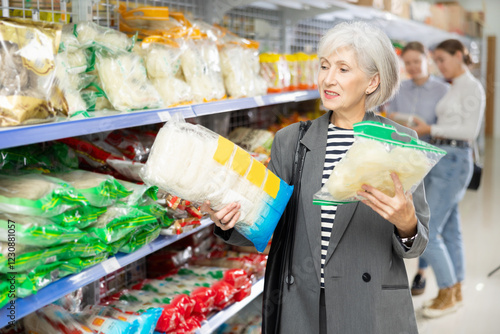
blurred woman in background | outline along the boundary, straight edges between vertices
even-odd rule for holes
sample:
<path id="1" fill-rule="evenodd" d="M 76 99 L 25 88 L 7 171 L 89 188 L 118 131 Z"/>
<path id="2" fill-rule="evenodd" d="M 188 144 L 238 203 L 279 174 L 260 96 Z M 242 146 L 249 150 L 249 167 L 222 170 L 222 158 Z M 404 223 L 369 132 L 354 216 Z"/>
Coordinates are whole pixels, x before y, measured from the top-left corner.
<path id="1" fill-rule="evenodd" d="M 429 225 L 429 244 L 421 257 L 433 267 L 439 289 L 438 297 L 424 305 L 423 315 L 427 317 L 438 317 L 456 311 L 462 303 L 461 284 L 465 277 L 465 269 L 464 250 L 458 205 L 464 195 L 471 178 L 473 169 L 473 162 L 471 146 L 478 137 L 485 107 L 485 93 L 480 83 L 468 70 L 471 60 L 463 44 L 459 40 L 451 39 L 439 43 L 434 52 L 435 62 L 444 78 L 452 82 L 451 88 L 439 102 L 436 107 L 437 123 L 431 125 L 419 119 L 413 120 L 416 124 L 413 128 L 420 136 L 431 135 L 431 143 L 447 151 L 447 153 L 429 173 L 425 181 L 426 195 L 431 214 Z"/>

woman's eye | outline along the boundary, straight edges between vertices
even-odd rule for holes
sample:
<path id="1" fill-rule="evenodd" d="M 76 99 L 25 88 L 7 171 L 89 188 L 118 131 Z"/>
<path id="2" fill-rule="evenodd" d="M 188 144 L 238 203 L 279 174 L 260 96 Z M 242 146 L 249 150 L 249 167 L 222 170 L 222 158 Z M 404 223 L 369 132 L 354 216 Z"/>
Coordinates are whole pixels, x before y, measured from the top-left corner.
<path id="1" fill-rule="evenodd" d="M 346 68 L 340 68 L 340 71 L 344 73 L 349 71 L 348 70 L 347 68 Z"/>
<path id="2" fill-rule="evenodd" d="M 324 70 L 328 69 L 327 66 L 323 65 L 320 67 L 323 71 Z"/>

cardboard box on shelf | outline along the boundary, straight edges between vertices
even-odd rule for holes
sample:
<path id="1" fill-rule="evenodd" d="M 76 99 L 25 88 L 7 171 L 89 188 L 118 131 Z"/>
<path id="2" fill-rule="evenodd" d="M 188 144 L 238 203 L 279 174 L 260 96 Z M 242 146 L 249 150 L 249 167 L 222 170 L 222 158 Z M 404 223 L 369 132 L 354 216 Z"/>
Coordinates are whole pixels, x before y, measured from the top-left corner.
<path id="1" fill-rule="evenodd" d="M 455 32 L 463 35 L 465 31 L 466 13 L 465 9 L 457 2 L 447 2 L 441 4 L 447 7 L 448 21 L 448 31 Z"/>
<path id="2" fill-rule="evenodd" d="M 449 27 L 448 12 L 448 7 L 442 4 L 436 4 L 430 6 L 430 10 L 431 16 L 426 19 L 425 23 L 437 28 L 440 29 L 448 31 Z"/>

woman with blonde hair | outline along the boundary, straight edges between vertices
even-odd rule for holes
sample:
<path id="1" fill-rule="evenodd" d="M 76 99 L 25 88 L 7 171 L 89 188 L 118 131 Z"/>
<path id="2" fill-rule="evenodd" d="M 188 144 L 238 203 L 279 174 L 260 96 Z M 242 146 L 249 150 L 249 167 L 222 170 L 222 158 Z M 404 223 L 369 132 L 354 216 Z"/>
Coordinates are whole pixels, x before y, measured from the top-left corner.
<path id="1" fill-rule="evenodd" d="M 269 291 L 279 267 L 275 266 L 283 233 L 277 233 L 278 229 L 287 230 L 289 221 L 282 219 L 273 239 L 266 271 L 263 313 L 263 333 L 372 333 L 389 334 L 418 332 L 403 258 L 418 257 L 427 245 L 429 211 L 421 184 L 412 195 L 404 192 L 397 174 L 392 174 L 396 194 L 392 198 L 367 184 L 358 192 L 367 200 L 338 206 L 313 206 L 313 195 L 322 187 L 337 164 L 354 142 L 353 124 L 367 120 L 393 125 L 400 131 L 416 137 L 416 133 L 385 118 L 375 115 L 372 110 L 388 101 L 396 91 L 399 83 L 398 60 L 389 38 L 378 28 L 362 22 L 336 24 L 321 40 L 318 49 L 320 67 L 317 80 L 322 103 L 330 111 L 315 120 L 299 142 L 300 123 L 293 124 L 279 131 L 273 143 L 269 168 L 284 181 L 290 182 L 294 169 L 294 153 L 299 143 L 307 149 L 301 177 L 293 187 L 298 200 L 289 203 L 296 211 L 292 262 L 286 265 L 283 290 Z M 212 211 L 206 202 L 201 209 L 208 212 L 215 223 L 215 234 L 231 244 L 252 245 L 233 228 L 239 217 L 239 205 L 234 203 L 217 212 Z"/>

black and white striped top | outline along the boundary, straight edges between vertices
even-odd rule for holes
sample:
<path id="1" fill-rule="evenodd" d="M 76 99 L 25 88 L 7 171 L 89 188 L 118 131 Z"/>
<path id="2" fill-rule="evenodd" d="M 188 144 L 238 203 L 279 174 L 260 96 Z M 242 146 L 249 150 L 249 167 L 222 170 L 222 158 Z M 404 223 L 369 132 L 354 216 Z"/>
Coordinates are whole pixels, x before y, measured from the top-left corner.
<path id="1" fill-rule="evenodd" d="M 330 123 L 328 130 L 328 135 L 326 152 L 322 180 L 322 187 L 326 182 L 337 164 L 345 155 L 347 151 L 351 146 L 354 140 L 353 130 L 339 128 Z M 321 288 L 324 288 L 324 268 L 327 252 L 336 213 L 337 206 L 333 205 L 321 206 L 321 284 Z"/>

